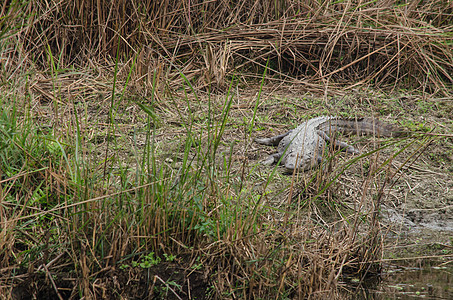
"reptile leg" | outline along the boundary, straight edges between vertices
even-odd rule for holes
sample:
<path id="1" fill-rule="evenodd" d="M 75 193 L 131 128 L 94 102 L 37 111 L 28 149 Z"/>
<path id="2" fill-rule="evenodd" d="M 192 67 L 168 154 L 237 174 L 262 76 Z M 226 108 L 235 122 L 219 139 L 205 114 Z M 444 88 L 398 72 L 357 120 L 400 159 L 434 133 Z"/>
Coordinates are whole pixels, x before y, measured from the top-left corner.
<path id="1" fill-rule="evenodd" d="M 343 149 L 348 153 L 355 154 L 359 154 L 360 152 L 352 146 L 344 142 L 338 141 L 339 140 L 332 139 L 323 131 L 320 130 L 316 133 L 326 141 L 330 143 L 333 143 L 333 145 L 338 148 Z"/>
<path id="2" fill-rule="evenodd" d="M 280 153 L 276 153 L 271 155 L 265 160 L 261 162 L 263 163 L 261 164 L 267 165 L 271 165 L 278 162 L 281 157 L 281 155 Z"/>
<path id="3" fill-rule="evenodd" d="M 254 139 L 254 141 L 260 144 L 271 146 L 275 146 L 279 144 L 282 139 L 292 132 L 292 130 L 289 131 L 283 134 L 269 138 L 258 138 Z"/>

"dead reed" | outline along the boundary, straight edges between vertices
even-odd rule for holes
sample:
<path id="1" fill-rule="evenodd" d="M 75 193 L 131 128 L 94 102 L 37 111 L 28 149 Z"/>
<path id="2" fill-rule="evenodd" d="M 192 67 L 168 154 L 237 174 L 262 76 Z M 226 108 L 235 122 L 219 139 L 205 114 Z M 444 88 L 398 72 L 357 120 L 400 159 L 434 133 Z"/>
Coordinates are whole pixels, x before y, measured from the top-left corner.
<path id="1" fill-rule="evenodd" d="M 348 89 L 361 85 L 373 84 L 377 86 L 412 86 L 428 92 L 442 92 L 452 81 L 452 6 L 444 1 L 413 2 L 401 5 L 398 1 L 375 1 L 364 3 L 357 1 L 345 1 L 338 3 L 312 1 L 306 2 L 284 0 L 274 1 L 161 1 L 63 1 L 57 2 L 29 1 L 24 4 L 5 2 L 0 16 L 8 16 L 3 22 L 10 28 L 17 28 L 15 33 L 35 62 L 47 62 L 49 50 L 58 59 L 60 66 L 85 65 L 93 61 L 97 64 L 116 55 L 119 49 L 122 61 L 131 63 L 137 57 L 135 76 L 151 84 L 153 72 L 157 71 L 158 82 L 180 83 L 180 70 L 199 87 L 214 86 L 225 88 L 227 79 L 238 73 L 246 85 L 263 70 L 268 60 L 272 81 L 303 85 L 308 90 L 323 91 L 325 86 L 340 83 Z"/>
<path id="2" fill-rule="evenodd" d="M 231 121 L 234 99 L 231 81 L 245 89 L 261 80 L 273 84 L 301 85 L 301 89 L 318 92 L 337 87 L 351 89 L 359 85 L 415 87 L 423 91 L 445 93 L 452 80 L 452 7 L 442 1 L 401 5 L 396 1 L 357 2 L 243 1 L 45 1 L 5 1 L 0 7 L 1 112 L 0 117 L 0 224 L 0 294 L 18 299 L 22 297 L 95 298 L 194 296 L 196 282 L 202 282 L 200 298 L 252 298 L 282 295 L 292 298 L 340 297 L 338 289 L 348 276 L 360 279 L 379 273 L 382 248 L 380 226 L 376 218 L 383 192 L 396 172 L 372 152 L 370 165 L 346 202 L 338 193 L 342 172 L 313 173 L 307 177 L 278 178 L 275 169 L 263 176 L 250 161 L 250 129 L 254 129 L 260 97 Z M 208 91 L 222 90 L 227 96 L 220 101 Z M 270 181 L 289 181 L 289 185 L 270 187 Z M 169 274 L 184 274 L 174 280 Z M 245 147 L 235 151 L 238 141 Z"/>

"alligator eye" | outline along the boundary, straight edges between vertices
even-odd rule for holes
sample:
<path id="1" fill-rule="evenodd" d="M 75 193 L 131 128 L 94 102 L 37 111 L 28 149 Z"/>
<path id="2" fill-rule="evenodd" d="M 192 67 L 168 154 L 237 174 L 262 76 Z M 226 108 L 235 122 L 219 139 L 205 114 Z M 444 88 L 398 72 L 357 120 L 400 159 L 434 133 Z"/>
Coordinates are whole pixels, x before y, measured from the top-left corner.
<path id="1" fill-rule="evenodd" d="M 294 170 L 295 166 L 293 163 L 286 163 L 285 166 L 286 169 L 290 170 Z"/>

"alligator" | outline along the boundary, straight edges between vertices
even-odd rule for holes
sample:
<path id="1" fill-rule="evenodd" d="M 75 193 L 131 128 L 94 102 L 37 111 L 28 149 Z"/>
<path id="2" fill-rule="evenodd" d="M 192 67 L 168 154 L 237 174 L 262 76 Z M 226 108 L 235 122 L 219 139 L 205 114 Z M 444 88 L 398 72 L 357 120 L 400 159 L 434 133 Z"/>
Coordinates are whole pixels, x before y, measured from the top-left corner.
<path id="1" fill-rule="evenodd" d="M 262 163 L 266 165 L 271 165 L 280 161 L 280 164 L 284 166 L 287 172 L 293 172 L 295 169 L 299 171 L 304 171 L 315 167 L 322 162 L 322 156 L 327 142 L 340 149 L 352 154 L 357 154 L 361 152 L 348 144 L 335 139 L 335 133 L 365 135 L 372 135 L 388 137 L 394 137 L 402 135 L 402 131 L 394 125 L 384 123 L 372 118 L 353 118 L 348 119 L 332 116 L 323 116 L 307 120 L 298 127 L 283 134 L 269 138 L 256 138 L 255 142 L 265 145 L 274 146 L 278 145 L 278 149 L 277 153 L 271 155 Z"/>

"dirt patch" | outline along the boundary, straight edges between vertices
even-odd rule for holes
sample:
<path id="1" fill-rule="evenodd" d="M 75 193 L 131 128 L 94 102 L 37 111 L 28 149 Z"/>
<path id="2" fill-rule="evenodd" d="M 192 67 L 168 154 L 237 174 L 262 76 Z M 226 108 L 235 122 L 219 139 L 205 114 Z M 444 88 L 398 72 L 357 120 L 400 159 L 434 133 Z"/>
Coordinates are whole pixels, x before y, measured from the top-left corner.
<path id="1" fill-rule="evenodd" d="M 432 237 L 429 241 L 448 243 L 448 239 L 442 238 L 444 231 L 448 235 L 453 229 L 453 140 L 452 103 L 444 98 L 427 97 L 414 94 L 403 94 L 388 95 L 371 90 L 352 93 L 344 96 L 322 98 L 307 93 L 302 96 L 300 91 L 291 87 L 284 93 L 263 93 L 258 101 L 254 132 L 250 135 L 249 128 L 257 98 L 256 91 L 234 96 L 225 131 L 217 152 L 218 165 L 222 168 L 225 159 L 231 158 L 230 167 L 233 173 L 250 172 L 254 167 L 258 176 L 265 177 L 272 169 L 260 166 L 258 162 L 276 150 L 253 143 L 252 137 L 269 136 L 285 132 L 311 117 L 322 115 L 336 115 L 348 117 L 363 116 L 373 116 L 388 122 L 395 123 L 407 131 L 416 132 L 430 131 L 446 137 L 426 136 L 426 140 L 421 139 L 391 161 L 394 171 L 399 170 L 394 183 L 387 188 L 381 219 L 389 228 L 389 232 L 401 232 L 405 235 L 413 234 L 415 239 Z M 228 98 L 222 95 L 198 95 L 199 100 L 190 94 L 179 97 L 175 96 L 171 102 L 158 98 L 154 104 L 157 117 L 148 124 L 149 116 L 132 103 L 119 105 L 116 112 L 117 132 L 115 151 L 109 152 L 107 156 L 116 156 L 122 163 L 133 167 L 145 144 L 147 131 L 152 129 L 155 146 L 155 156 L 164 164 L 177 168 L 183 156 L 183 141 L 188 133 L 184 125 L 193 122 L 192 136 L 201 135 L 197 143 L 202 143 L 207 148 L 210 142 L 203 133 L 209 118 L 213 118 L 213 126 L 219 126 L 222 110 Z M 108 119 L 108 110 L 96 101 L 79 101 L 75 108 L 81 118 L 82 129 L 89 140 L 94 153 L 105 156 L 106 137 L 110 135 L 104 121 Z M 345 173 L 349 178 L 338 187 L 339 200 L 348 202 L 351 193 L 357 192 L 365 174 L 362 160 Z M 276 190 L 287 190 L 290 184 L 290 177 L 279 174 L 270 186 Z M 363 151 L 372 150 L 376 143 L 369 139 L 362 140 L 353 137 L 346 140 L 358 146 Z M 381 162 L 390 157 L 404 145 L 382 151 Z M 281 193 L 276 193 L 273 202 L 280 203 L 282 198 Z M 73 112 L 68 110 L 63 113 L 69 121 Z M 312 176 L 309 171 L 305 178 Z"/>
<path id="2" fill-rule="evenodd" d="M 232 174 L 229 180 L 249 189 L 230 190 L 247 198 L 258 197 L 272 169 L 258 163 L 274 150 L 254 144 L 252 138 L 258 136 L 271 136 L 291 129 L 309 118 L 321 115 L 360 116 L 375 116 L 384 121 L 396 123 L 409 131 L 420 132 L 436 129 L 435 134 L 451 135 L 452 123 L 447 111 L 434 100 L 427 99 L 427 111 L 416 101 L 404 101 L 400 98 L 388 99 L 378 95 L 322 99 L 312 96 L 263 94 L 259 102 L 254 94 L 235 96 L 218 149 L 215 163 Z M 406 149 L 402 149 L 412 138 L 384 149 L 373 160 L 382 165 L 395 153 L 402 151 L 387 166 L 395 176 L 384 187 L 383 208 L 380 217 L 386 237 L 384 251 L 385 257 L 441 254 L 451 242 L 453 191 L 452 173 L 453 143 L 451 137 L 442 138 L 426 135 L 427 140 L 420 138 Z M 132 103 L 120 103 L 116 108 L 114 125 L 108 125 L 108 110 L 102 105 L 82 100 L 73 107 L 67 106 L 59 115 L 62 119 L 52 125 L 57 134 L 71 131 L 65 125 L 73 121 L 75 109 L 79 118 L 82 135 L 87 137 L 85 145 L 96 164 L 99 158 L 112 159 L 107 166 L 107 171 L 116 169 L 118 163 L 134 169 L 149 139 L 145 136 L 151 132 L 157 162 L 176 171 L 184 155 L 184 143 L 188 133 L 185 125 L 192 122 L 191 133 L 200 149 L 209 149 L 212 142 L 206 133 L 208 125 L 219 130 L 225 99 L 223 95 L 213 95 L 208 99 L 184 99 L 182 95 L 170 103 L 160 99 L 154 108 L 158 117 L 154 120 Z M 88 279 L 89 289 L 99 298 L 121 299 L 166 298 L 171 299 L 188 298 L 207 299 L 211 289 L 211 283 L 201 270 L 195 270 L 183 263 L 164 262 L 148 268 L 130 267 L 121 269 L 117 266 L 98 272 Z M 378 193 L 380 181 L 386 180 L 378 176 L 369 193 L 362 195 L 363 186 L 370 171 L 371 159 L 358 161 L 345 171 L 315 204 L 321 219 L 331 222 L 337 221 L 329 215 L 338 213 L 332 203 L 340 204 L 352 213 L 359 211 L 362 203 L 369 205 Z M 279 169 L 268 186 L 263 204 L 273 208 L 273 220 L 283 220 L 285 210 L 302 211 L 302 202 L 320 192 L 320 188 L 309 182 L 315 171 L 297 175 L 295 181 Z M 45 298 L 58 300 L 58 293 L 65 299 L 80 298 L 81 279 L 68 272 L 33 274 L 23 271 L 17 278 L 12 295 L 17 299 Z M 362 152 L 371 151 L 387 141 L 372 138 L 349 137 L 344 140 L 357 146 Z M 327 168 L 338 171 L 351 156 L 340 154 Z M 253 132 L 250 126 L 257 100 L 258 104 Z M 52 106 L 36 106 L 53 116 Z M 305 228 L 304 218 L 300 218 L 297 228 Z M 324 204 L 326 198 L 334 202 Z M 419 118 L 424 113 L 431 117 Z M 114 137 L 111 130 L 115 126 Z M 442 247 L 432 247 L 433 243 Z"/>
<path id="3" fill-rule="evenodd" d="M 390 256 L 395 251 L 405 245 L 406 256 L 413 252 L 417 255 L 444 254 L 443 248 L 429 247 L 434 244 L 449 246 L 453 245 L 453 201 L 453 174 L 450 169 L 453 163 L 450 155 L 453 145 L 450 137 L 429 146 L 415 163 L 407 167 L 402 174 L 398 184 L 389 192 L 389 196 L 383 208 L 382 217 L 382 223 L 389 225 L 389 246 L 388 251 Z"/>
<path id="4" fill-rule="evenodd" d="M 272 136 L 283 132 L 304 121 L 310 115 L 373 116 L 385 121 L 397 124 L 406 131 L 412 132 L 411 137 L 404 141 L 382 150 L 377 161 L 382 164 L 397 153 L 389 165 L 394 175 L 390 183 L 383 188 L 384 195 L 380 217 L 387 238 L 384 256 L 389 257 L 400 254 L 402 248 L 405 256 L 446 254 L 441 250 L 429 245 L 438 244 L 449 246 L 453 245 L 453 172 L 453 118 L 452 111 L 453 103 L 442 98 L 428 97 L 411 94 L 384 95 L 370 90 L 340 97 L 332 97 L 325 101 L 308 95 L 302 98 L 295 95 L 278 96 L 267 98 L 267 103 L 279 102 L 278 107 L 286 113 L 281 113 L 270 106 L 268 111 L 259 112 L 259 117 L 268 116 L 268 123 L 262 123 L 263 132 L 254 132 L 260 136 Z M 338 201 L 354 205 L 351 196 L 359 194 L 370 163 L 366 160 L 361 160 L 356 163 L 339 178 L 335 191 Z M 387 140 L 376 142 L 371 138 L 361 139 L 352 136 L 349 143 L 356 144 L 364 152 L 370 151 Z M 275 149 L 257 146 L 259 150 L 256 160 L 263 159 Z M 333 161 L 333 168 L 339 167 L 347 157 L 343 155 L 339 160 Z M 305 183 L 311 175 L 308 171 L 301 181 L 301 189 L 305 189 Z M 280 188 L 284 188 L 285 184 L 280 184 Z M 292 125 L 281 126 L 288 123 Z"/>
<path id="5" fill-rule="evenodd" d="M 207 280 L 203 274 L 202 270 L 197 270 L 186 268 L 182 265 L 177 263 L 163 262 L 155 266 L 145 269 L 139 267 L 122 269 L 118 268 L 112 268 L 106 271 L 99 272 L 95 279 L 90 280 L 91 289 L 95 294 L 89 296 L 99 299 L 208 299 L 210 287 Z M 26 273 L 15 278 L 23 278 L 21 283 L 15 285 L 11 292 L 12 299 L 20 300 L 33 299 L 47 299 L 51 300 L 68 299 L 80 299 L 82 291 L 77 288 L 80 279 L 75 278 L 69 273 L 60 272 L 56 273 L 50 272 L 49 275 L 53 277 L 51 281 L 45 273 L 35 273 L 29 275 Z"/>

